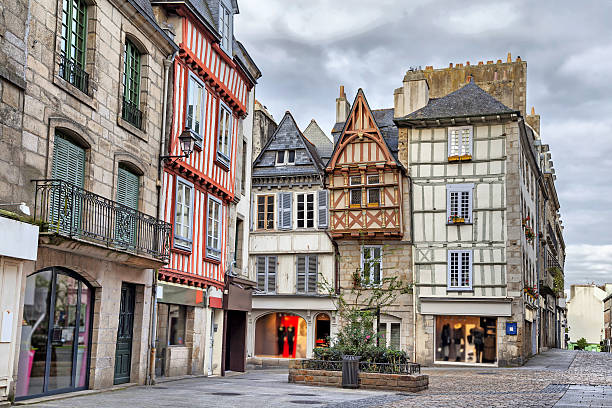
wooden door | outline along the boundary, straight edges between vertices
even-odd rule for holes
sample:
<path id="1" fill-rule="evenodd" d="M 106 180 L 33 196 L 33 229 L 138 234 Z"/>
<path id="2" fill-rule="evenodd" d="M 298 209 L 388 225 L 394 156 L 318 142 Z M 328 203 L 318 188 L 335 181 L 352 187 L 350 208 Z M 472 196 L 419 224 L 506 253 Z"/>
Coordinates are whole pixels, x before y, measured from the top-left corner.
<path id="1" fill-rule="evenodd" d="M 133 330 L 134 302 L 135 293 L 134 286 L 123 282 L 121 290 L 121 295 L 118 330 L 117 337 L 115 361 L 114 384 L 120 384 L 129 382 L 130 378 L 130 374 Z"/>

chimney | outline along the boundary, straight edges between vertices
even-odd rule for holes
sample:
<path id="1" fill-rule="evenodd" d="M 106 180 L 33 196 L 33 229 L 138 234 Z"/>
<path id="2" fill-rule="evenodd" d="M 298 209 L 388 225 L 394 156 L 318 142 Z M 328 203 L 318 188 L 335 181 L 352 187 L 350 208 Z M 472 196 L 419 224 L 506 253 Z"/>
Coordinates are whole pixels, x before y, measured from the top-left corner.
<path id="1" fill-rule="evenodd" d="M 394 116 L 396 118 L 405 116 L 427 105 L 429 98 L 429 87 L 427 79 L 422 71 L 408 71 L 404 78 L 402 88 L 399 88 L 394 91 Z"/>
<path id="2" fill-rule="evenodd" d="M 340 93 L 339 98 L 336 99 L 336 123 L 340 122 L 343 123 L 346 121 L 350 112 L 350 103 L 347 101 L 343 84 L 340 87 Z"/>

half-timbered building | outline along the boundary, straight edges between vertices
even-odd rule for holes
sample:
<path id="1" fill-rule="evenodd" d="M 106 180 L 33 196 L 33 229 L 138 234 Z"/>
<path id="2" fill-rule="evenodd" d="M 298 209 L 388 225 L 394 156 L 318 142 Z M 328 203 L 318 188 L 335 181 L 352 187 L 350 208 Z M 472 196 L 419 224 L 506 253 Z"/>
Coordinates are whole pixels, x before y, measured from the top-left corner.
<path id="1" fill-rule="evenodd" d="M 274 133 L 253 163 L 252 190 L 252 204 L 253 218 L 250 239 L 250 261 L 251 279 L 256 280 L 257 286 L 249 319 L 248 354 L 252 363 L 278 365 L 278 359 L 304 358 L 311 357 L 313 348 L 327 345 L 328 337 L 335 332 L 335 309 L 329 294 L 321 286 L 323 280 L 333 287 L 336 277 L 335 270 L 334 246 L 327 232 L 329 226 L 328 207 L 328 194 L 324 187 L 324 164 L 320 156 L 330 153 L 331 141 L 312 121 L 307 130 L 314 138 L 310 141 L 299 129 L 290 113 L 286 112 Z"/>
<path id="2" fill-rule="evenodd" d="M 358 284 L 366 287 L 383 285 L 387 278 L 395 277 L 408 285 L 412 282 L 411 259 L 410 187 L 405 168 L 398 159 L 398 131 L 393 121 L 393 109 L 370 110 L 364 92 L 360 88 L 352 106 L 347 102 L 343 87 L 341 87 L 336 109 L 336 123 L 333 130 L 335 147 L 326 168 L 326 183 L 330 197 L 330 233 L 337 243 L 339 254 L 339 289 L 349 295 L 349 289 Z M 402 294 L 389 306 L 380 311 L 378 332 L 382 334 L 382 342 L 390 348 L 413 351 L 412 294 Z"/>
<path id="3" fill-rule="evenodd" d="M 248 235 L 244 227 L 249 224 L 248 211 L 237 207 L 247 190 L 247 169 L 242 165 L 250 156 L 251 117 L 246 116 L 253 105 L 253 88 L 260 74 L 244 48 L 233 36 L 233 16 L 239 11 L 236 0 L 176 1 L 152 1 L 161 25 L 174 32 L 174 39 L 180 49 L 173 65 L 174 81 L 172 103 L 171 136 L 163 148 L 165 153 L 175 158 L 164 161 L 162 217 L 173 226 L 170 262 L 159 270 L 157 337 L 157 374 L 168 376 L 191 374 L 221 374 L 227 369 L 244 370 L 245 361 L 246 313 L 250 306 L 248 281 L 243 278 L 238 286 L 231 283 L 240 279 L 246 251 L 245 239 Z M 194 152 L 187 157 L 175 157 L 183 154 L 179 136 L 189 134 L 195 141 Z"/>

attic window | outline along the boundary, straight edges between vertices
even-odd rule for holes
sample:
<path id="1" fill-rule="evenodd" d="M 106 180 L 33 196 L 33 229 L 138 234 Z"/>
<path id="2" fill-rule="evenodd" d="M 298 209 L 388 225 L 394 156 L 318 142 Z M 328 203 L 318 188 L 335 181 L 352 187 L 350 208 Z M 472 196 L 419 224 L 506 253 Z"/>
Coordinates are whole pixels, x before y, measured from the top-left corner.
<path id="1" fill-rule="evenodd" d="M 232 25 L 232 14 L 228 8 L 220 2 L 219 19 L 219 31 L 221 38 L 221 48 L 229 54 L 231 54 Z"/>
<path id="2" fill-rule="evenodd" d="M 277 152 L 276 161 L 276 165 L 291 165 L 295 164 L 295 150 L 280 150 L 278 151 Z"/>

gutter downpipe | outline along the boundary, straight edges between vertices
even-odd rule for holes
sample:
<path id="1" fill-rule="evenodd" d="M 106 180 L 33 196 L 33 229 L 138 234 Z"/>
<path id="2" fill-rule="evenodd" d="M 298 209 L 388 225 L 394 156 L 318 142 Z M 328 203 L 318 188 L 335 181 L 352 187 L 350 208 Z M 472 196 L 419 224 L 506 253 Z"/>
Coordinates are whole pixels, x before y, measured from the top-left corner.
<path id="1" fill-rule="evenodd" d="M 157 302 L 157 269 L 154 273 L 152 292 L 152 311 L 150 337 L 150 352 L 148 368 L 147 385 L 154 385 L 155 383 L 156 330 L 157 324 L 157 311 L 158 307 Z M 159 157 L 164 155 L 166 147 L 165 140 L 166 135 L 167 109 L 168 86 L 169 76 L 169 69 L 178 52 L 175 51 L 164 60 L 164 85 L 162 107 L 162 120 Z M 163 181 L 162 172 L 163 164 L 159 161 L 158 168 L 158 172 L 157 193 L 158 197 L 157 214 L 157 219 L 159 219 L 163 213 L 163 200 L 162 193 Z"/>
<path id="2" fill-rule="evenodd" d="M 417 338 L 416 334 L 417 326 L 417 298 L 415 280 L 416 275 L 415 270 L 415 259 L 414 226 L 414 212 L 413 210 L 414 206 L 413 183 L 412 179 L 410 175 L 408 175 L 409 187 L 410 215 L 410 242 L 412 247 L 411 262 L 412 263 L 411 268 L 413 276 L 413 327 L 413 361 L 417 362 L 416 361 L 417 347 Z"/>

